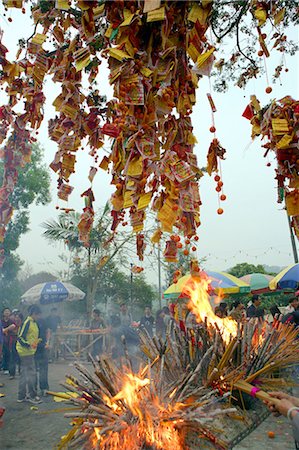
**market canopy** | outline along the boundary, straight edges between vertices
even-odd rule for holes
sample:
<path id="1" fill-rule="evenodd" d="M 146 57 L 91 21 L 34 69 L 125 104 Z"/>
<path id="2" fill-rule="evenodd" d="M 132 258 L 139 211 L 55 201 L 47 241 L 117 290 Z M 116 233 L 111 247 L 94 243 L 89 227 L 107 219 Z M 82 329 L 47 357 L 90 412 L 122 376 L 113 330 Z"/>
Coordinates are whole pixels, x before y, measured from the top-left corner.
<path id="1" fill-rule="evenodd" d="M 291 265 L 287 267 L 279 273 L 270 281 L 269 286 L 270 290 L 280 289 L 283 290 L 294 290 L 298 289 L 299 283 L 299 264 L 297 263 Z"/>
<path id="2" fill-rule="evenodd" d="M 85 293 L 75 286 L 71 284 L 58 281 L 53 281 L 55 282 L 50 282 L 38 284 L 34 286 L 24 293 L 21 298 L 21 302 L 24 304 L 37 304 L 35 303 L 44 304 L 59 303 L 65 301 L 77 301 L 82 299 L 85 297 Z"/>
<path id="3" fill-rule="evenodd" d="M 227 273 L 223 272 L 205 271 L 211 281 L 211 285 L 216 295 L 221 293 L 225 295 L 238 294 L 245 294 L 250 293 L 250 286 L 242 280 Z M 191 279 L 191 275 L 187 274 L 179 279 L 177 283 L 172 284 L 164 293 L 164 298 L 175 298 L 179 297 L 183 290 L 186 283 Z"/>
<path id="4" fill-rule="evenodd" d="M 251 273 L 239 278 L 242 280 L 246 283 L 250 285 L 251 292 L 254 294 L 261 294 L 269 292 L 269 284 L 270 282 L 274 277 L 270 275 L 259 273 Z"/>

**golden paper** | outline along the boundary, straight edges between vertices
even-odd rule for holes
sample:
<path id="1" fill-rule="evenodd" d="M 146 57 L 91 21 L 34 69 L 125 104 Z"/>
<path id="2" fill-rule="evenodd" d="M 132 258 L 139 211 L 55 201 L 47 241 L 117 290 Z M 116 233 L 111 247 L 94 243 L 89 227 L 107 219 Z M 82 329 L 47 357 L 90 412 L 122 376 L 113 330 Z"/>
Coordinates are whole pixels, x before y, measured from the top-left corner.
<path id="1" fill-rule="evenodd" d="M 139 199 L 137 209 L 140 210 L 147 208 L 151 200 L 152 196 L 152 192 L 147 192 L 149 193 L 142 194 Z"/>
<path id="2" fill-rule="evenodd" d="M 165 8 L 163 5 L 161 8 L 151 11 L 150 10 L 147 14 L 147 22 L 163 21 L 165 18 Z"/>

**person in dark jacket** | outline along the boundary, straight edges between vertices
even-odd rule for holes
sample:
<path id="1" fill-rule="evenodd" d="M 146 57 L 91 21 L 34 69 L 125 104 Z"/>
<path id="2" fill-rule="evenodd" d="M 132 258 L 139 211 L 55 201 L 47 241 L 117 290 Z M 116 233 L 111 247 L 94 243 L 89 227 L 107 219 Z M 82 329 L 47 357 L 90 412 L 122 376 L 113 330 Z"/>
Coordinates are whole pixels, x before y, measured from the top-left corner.
<path id="1" fill-rule="evenodd" d="M 155 321 L 154 316 L 153 318 L 152 312 L 150 306 L 146 306 L 144 311 L 144 315 L 140 320 L 140 327 L 141 329 L 145 329 L 152 338 L 153 335 L 153 329 Z"/>
<path id="2" fill-rule="evenodd" d="M 262 320 L 264 320 L 264 310 L 265 309 L 261 308 L 260 309 L 261 301 L 258 295 L 253 295 L 252 299 L 252 303 L 247 309 L 247 317 L 250 318 L 258 318 Z"/>
<path id="3" fill-rule="evenodd" d="M 4 372 L 4 374 L 9 374 L 11 354 L 11 335 L 14 331 L 16 327 L 11 317 L 11 310 L 8 308 L 4 308 L 2 312 L 2 316 L 1 321 L 2 319 L 3 334 L 4 336 L 3 340 L 2 357 L 2 368 Z"/>

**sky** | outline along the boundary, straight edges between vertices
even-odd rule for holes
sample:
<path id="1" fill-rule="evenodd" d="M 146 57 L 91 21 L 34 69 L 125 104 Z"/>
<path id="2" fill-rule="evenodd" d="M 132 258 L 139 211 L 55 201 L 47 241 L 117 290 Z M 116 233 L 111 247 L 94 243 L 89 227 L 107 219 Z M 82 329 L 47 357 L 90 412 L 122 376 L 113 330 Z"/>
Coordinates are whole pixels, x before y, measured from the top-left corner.
<path id="1" fill-rule="evenodd" d="M 217 215 L 218 201 L 214 179 L 206 175 L 200 180 L 201 210 L 201 225 L 198 233 L 200 237 L 197 254 L 199 259 L 205 258 L 204 268 L 217 271 L 227 269 L 241 262 L 282 267 L 293 263 L 293 258 L 286 214 L 277 202 L 276 184 L 274 178 L 275 161 L 272 154 L 268 161 L 264 157 L 260 139 L 251 142 L 251 129 L 250 122 L 241 116 L 252 94 L 256 95 L 262 105 L 267 104 L 273 98 L 279 99 L 286 95 L 299 99 L 298 78 L 298 55 L 293 57 L 286 56 L 289 72 L 282 75 L 282 85 L 270 83 L 273 88 L 271 95 L 265 93 L 267 82 L 265 76 L 250 82 L 244 90 L 232 85 L 227 93 L 218 93 L 211 90 L 207 76 L 200 80 L 197 92 L 197 101 L 192 117 L 195 135 L 198 141 L 195 150 L 200 167 L 206 166 L 206 156 L 212 136 L 209 130 L 211 124 L 211 113 L 206 94 L 210 92 L 216 105 L 215 119 L 218 139 L 223 147 L 227 150 L 226 159 L 222 164 L 224 188 L 227 199 L 223 204 L 224 215 Z M 59 256 L 66 251 L 63 245 L 52 245 L 42 236 L 43 230 L 40 224 L 48 219 L 57 217 L 56 177 L 53 172 L 51 185 L 52 203 L 46 206 L 32 206 L 30 212 L 30 231 L 22 237 L 18 253 L 34 273 L 41 271 L 48 271 L 56 274 L 65 267 Z M 0 26 L 4 31 L 3 44 L 11 50 L 7 59 L 14 58 L 18 39 L 30 36 L 32 32 L 31 22 L 28 16 L 22 15 L 20 11 L 14 10 L 8 13 L 14 20 L 10 24 L 3 16 L 1 7 Z M 67 206 L 81 211 L 83 204 L 80 194 L 90 186 L 87 177 L 92 160 L 86 149 L 79 152 L 77 159 L 77 169 L 70 181 L 75 188 Z M 59 88 L 48 79 L 44 91 L 46 96 L 45 119 L 37 137 L 45 150 L 45 161 L 50 164 L 56 151 L 56 144 L 49 139 L 47 131 L 47 122 L 54 114 L 53 101 L 59 93 Z M 93 184 L 96 201 L 95 208 L 102 208 L 112 193 L 109 175 L 99 169 Z M 108 82 L 108 69 L 102 64 L 99 79 L 100 94 L 111 98 L 112 90 Z M 145 263 L 145 275 L 150 282 L 157 284 L 158 266 L 153 262 L 150 266 Z M 274 72 L 270 68 L 280 63 L 277 57 L 267 63 L 269 75 Z M 291 30 L 293 39 L 298 41 L 298 30 Z M 5 95 L 0 93 L 0 104 L 6 103 Z M 137 257 L 132 259 L 133 264 L 138 263 Z M 266 166 L 270 160 L 271 166 Z"/>

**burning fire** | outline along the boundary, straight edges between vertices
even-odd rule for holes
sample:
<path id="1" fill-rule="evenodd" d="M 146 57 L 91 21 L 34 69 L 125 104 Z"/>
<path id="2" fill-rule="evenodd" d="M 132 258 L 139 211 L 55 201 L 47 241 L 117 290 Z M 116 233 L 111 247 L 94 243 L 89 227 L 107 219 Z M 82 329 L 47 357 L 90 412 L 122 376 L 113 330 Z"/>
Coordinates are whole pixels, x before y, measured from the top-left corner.
<path id="1" fill-rule="evenodd" d="M 180 420 L 179 416 L 175 421 L 172 417 L 172 413 L 179 411 L 180 404 L 171 405 L 171 395 L 168 396 L 168 402 L 161 402 L 154 388 L 151 384 L 150 379 L 141 377 L 130 372 L 124 374 L 122 386 L 119 392 L 114 397 L 102 396 L 108 406 L 118 422 L 110 430 L 105 427 L 105 435 L 99 426 L 95 428 L 95 437 L 94 444 L 102 443 L 100 448 L 112 450 L 135 450 L 139 449 L 166 450 L 183 450 L 180 436 L 176 427 Z"/>
<path id="2" fill-rule="evenodd" d="M 215 327 L 215 323 L 219 329 L 226 344 L 228 344 L 232 337 L 237 336 L 237 324 L 232 318 L 221 318 L 215 315 L 211 306 L 209 294 L 208 293 L 211 280 L 204 278 L 194 277 L 189 281 L 188 281 L 184 287 L 184 291 L 190 298 L 188 306 L 190 310 L 196 317 L 198 323 L 206 321 L 209 326 Z"/>

